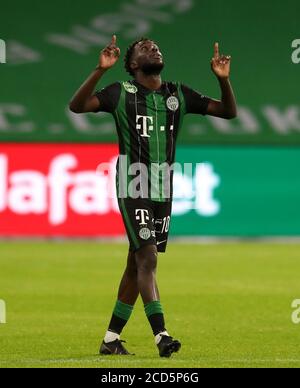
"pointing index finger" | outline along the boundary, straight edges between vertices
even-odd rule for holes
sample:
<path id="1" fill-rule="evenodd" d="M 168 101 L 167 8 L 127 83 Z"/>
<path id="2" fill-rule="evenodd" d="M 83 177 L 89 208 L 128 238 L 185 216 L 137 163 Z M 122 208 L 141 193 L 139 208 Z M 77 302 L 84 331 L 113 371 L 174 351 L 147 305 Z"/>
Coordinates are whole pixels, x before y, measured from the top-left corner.
<path id="1" fill-rule="evenodd" d="M 113 45 L 113 47 L 116 43 L 116 39 L 117 41 L 116 35 L 114 35 L 112 36 L 111 45 Z"/>
<path id="2" fill-rule="evenodd" d="M 214 45 L 214 58 L 218 58 L 219 56 L 219 43 L 216 42 Z"/>

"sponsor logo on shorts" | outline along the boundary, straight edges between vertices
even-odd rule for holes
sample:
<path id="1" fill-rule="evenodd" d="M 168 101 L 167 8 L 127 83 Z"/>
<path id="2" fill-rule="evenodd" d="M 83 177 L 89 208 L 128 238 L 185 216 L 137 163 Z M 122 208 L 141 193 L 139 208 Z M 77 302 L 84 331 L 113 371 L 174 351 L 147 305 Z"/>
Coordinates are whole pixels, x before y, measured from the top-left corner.
<path id="1" fill-rule="evenodd" d="M 149 211 L 146 209 L 136 209 L 135 212 L 135 216 L 137 221 L 140 221 L 139 225 L 147 225 L 147 221 L 149 221 Z"/>
<path id="2" fill-rule="evenodd" d="M 151 237 L 151 233 L 150 229 L 146 228 L 142 228 L 139 233 L 140 238 L 144 239 L 142 240 L 147 240 Z"/>

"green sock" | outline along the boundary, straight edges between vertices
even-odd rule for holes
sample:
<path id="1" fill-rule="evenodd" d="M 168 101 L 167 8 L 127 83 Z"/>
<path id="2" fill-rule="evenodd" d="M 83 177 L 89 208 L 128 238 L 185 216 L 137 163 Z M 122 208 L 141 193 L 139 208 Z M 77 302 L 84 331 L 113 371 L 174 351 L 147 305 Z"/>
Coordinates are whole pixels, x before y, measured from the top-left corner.
<path id="1" fill-rule="evenodd" d="M 163 314 L 163 310 L 160 301 L 154 301 L 145 305 L 144 307 L 147 318 L 148 318 L 152 315 L 157 314 Z"/>
<path id="2" fill-rule="evenodd" d="M 130 317 L 132 313 L 133 309 L 134 306 L 126 304 L 118 300 L 115 305 L 115 306 L 111 320 L 109 326 L 109 330 L 116 333 L 121 334 L 121 333 L 123 329 Z"/>
<path id="3" fill-rule="evenodd" d="M 113 313 L 118 317 L 127 321 L 128 321 L 132 313 L 133 309 L 134 306 L 126 304 L 118 300 L 117 301 Z"/>
<path id="4" fill-rule="evenodd" d="M 160 302 L 161 301 L 154 301 L 145 305 L 144 307 L 146 315 L 152 328 L 153 333 L 155 336 L 160 333 L 166 331 L 165 324 L 164 316 L 162 306 Z"/>

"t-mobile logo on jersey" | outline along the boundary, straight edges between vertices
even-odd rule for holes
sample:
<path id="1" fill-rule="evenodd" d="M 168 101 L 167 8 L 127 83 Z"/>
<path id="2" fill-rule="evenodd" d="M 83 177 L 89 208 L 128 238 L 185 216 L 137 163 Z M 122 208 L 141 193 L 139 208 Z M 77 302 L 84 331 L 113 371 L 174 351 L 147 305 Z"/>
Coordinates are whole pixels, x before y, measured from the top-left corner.
<path id="1" fill-rule="evenodd" d="M 148 131 L 153 131 L 153 117 L 151 116 L 145 116 L 137 115 L 136 118 L 136 128 L 138 131 L 142 130 L 141 137 L 148 137 L 149 139 L 150 135 L 148 133 Z M 147 126 L 147 123 L 149 119 L 150 124 L 151 125 Z M 139 120 L 142 119 L 142 124 L 139 123 Z"/>
<path id="2" fill-rule="evenodd" d="M 136 118 L 136 130 L 140 132 L 141 130 L 141 137 L 151 138 L 149 132 L 154 130 L 153 121 L 153 116 L 147 116 L 137 115 Z M 165 131 L 165 126 L 161 125 L 159 128 L 160 131 Z M 170 127 L 171 132 L 174 128 L 174 127 L 172 124 Z M 149 121 L 149 126 L 148 124 Z"/>
<path id="3" fill-rule="evenodd" d="M 149 211 L 145 209 L 137 209 L 135 210 L 136 220 L 141 222 L 138 224 L 140 225 L 147 225 L 147 221 L 149 221 Z"/>

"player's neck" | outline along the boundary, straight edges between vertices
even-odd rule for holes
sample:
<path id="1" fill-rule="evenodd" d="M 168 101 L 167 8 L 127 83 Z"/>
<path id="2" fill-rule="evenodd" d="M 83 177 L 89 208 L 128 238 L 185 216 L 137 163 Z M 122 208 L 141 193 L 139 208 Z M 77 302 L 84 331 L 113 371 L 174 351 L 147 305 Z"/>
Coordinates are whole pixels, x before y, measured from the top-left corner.
<path id="1" fill-rule="evenodd" d="M 159 90 L 162 84 L 161 76 L 159 75 L 146 75 L 142 73 L 138 72 L 137 72 L 135 76 L 135 80 L 142 85 L 147 88 L 153 90 Z"/>

